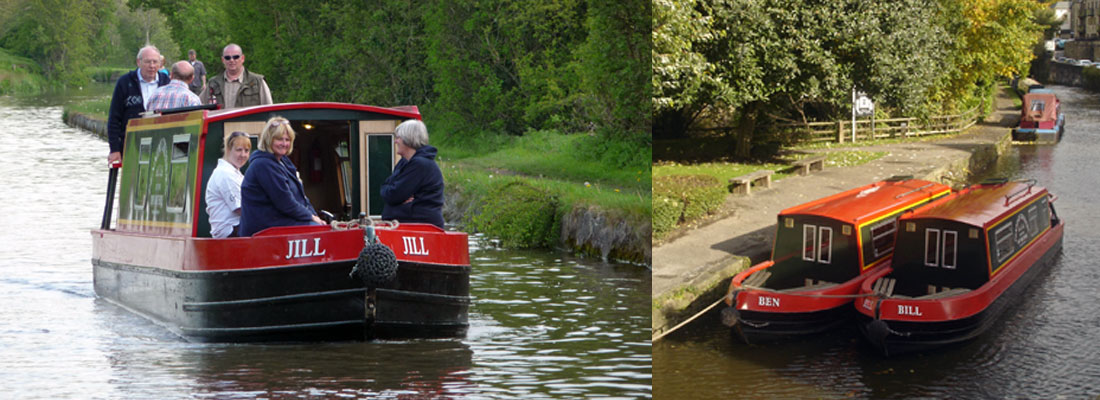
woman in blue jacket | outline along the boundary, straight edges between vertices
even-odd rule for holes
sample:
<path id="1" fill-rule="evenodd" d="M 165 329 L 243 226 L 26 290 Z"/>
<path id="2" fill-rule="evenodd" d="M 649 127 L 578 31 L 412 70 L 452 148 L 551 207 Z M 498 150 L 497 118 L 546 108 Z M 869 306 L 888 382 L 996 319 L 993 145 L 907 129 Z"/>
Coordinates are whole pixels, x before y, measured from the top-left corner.
<path id="1" fill-rule="evenodd" d="M 401 156 L 392 173 L 384 182 L 380 193 L 385 203 L 382 214 L 382 219 L 395 219 L 401 222 L 419 222 L 430 223 L 442 228 L 444 224 L 442 213 L 444 183 L 441 171 L 435 161 L 437 149 L 428 144 L 428 134 L 425 126 L 420 120 L 407 120 L 395 128 L 395 139 L 396 153 Z"/>
<path id="2" fill-rule="evenodd" d="M 293 151 L 293 143 L 296 135 L 287 119 L 280 117 L 272 117 L 266 124 L 259 138 L 257 149 L 250 157 L 251 161 L 241 184 L 241 201 L 240 236 L 250 236 L 269 227 L 318 224 L 324 224 L 305 195 L 302 183 L 298 178 L 296 168 L 287 156 Z"/>

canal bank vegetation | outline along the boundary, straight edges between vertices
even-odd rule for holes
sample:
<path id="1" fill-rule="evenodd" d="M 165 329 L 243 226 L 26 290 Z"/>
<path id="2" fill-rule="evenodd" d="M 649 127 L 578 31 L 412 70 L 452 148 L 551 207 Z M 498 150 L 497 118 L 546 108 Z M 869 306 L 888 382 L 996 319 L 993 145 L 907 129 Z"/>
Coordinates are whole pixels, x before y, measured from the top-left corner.
<path id="1" fill-rule="evenodd" d="M 45 80 L 41 73 L 41 69 L 35 61 L 28 58 L 17 56 L 0 47 L 0 95 L 11 94 L 20 94 L 39 93 L 46 84 Z"/>
<path id="2" fill-rule="evenodd" d="M 132 69 L 136 67 L 135 62 L 137 50 L 147 42 L 156 44 L 170 61 L 182 58 L 168 31 L 165 18 L 158 11 L 136 7 L 133 1 L 121 0 L 7 0 L 0 13 L 0 46 L 16 55 L 33 60 L 41 66 L 41 72 L 47 83 L 43 89 L 68 87 L 74 88 L 86 85 L 93 79 L 91 66 L 108 66 Z"/>
<path id="3" fill-rule="evenodd" d="M 429 130 L 432 144 L 438 146 L 449 187 L 448 197 L 461 200 L 455 207 L 473 232 L 486 232 L 512 247 L 560 246 L 612 258 L 648 263 L 651 150 L 649 84 L 651 67 L 649 1 L 606 2 L 590 0 L 555 0 L 532 3 L 513 0 L 485 0 L 361 3 L 337 2 L 190 0 L 130 0 L 128 6 L 161 12 L 177 50 L 196 49 L 212 75 L 223 71 L 217 56 L 228 42 L 240 43 L 247 57 L 246 69 L 265 75 L 276 102 L 333 101 L 389 106 L 417 105 Z"/>

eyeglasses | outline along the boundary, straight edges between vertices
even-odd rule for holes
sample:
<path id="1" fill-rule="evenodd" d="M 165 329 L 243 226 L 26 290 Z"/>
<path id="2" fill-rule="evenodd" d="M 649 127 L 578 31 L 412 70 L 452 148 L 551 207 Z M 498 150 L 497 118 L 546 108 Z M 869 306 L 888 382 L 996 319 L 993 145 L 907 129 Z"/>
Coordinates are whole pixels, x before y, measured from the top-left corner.
<path id="1" fill-rule="evenodd" d="M 222 57 L 226 60 L 236 60 L 240 58 L 242 56 L 239 54 L 235 55 L 226 55 Z"/>
<path id="2" fill-rule="evenodd" d="M 159 63 L 159 60 L 150 60 L 146 59 L 148 60 L 141 60 L 141 63 L 147 65 L 155 65 Z"/>
<path id="3" fill-rule="evenodd" d="M 231 139 L 236 137 L 243 136 L 247 136 L 248 134 L 244 132 L 239 131 L 235 131 L 231 133 L 230 137 Z"/>

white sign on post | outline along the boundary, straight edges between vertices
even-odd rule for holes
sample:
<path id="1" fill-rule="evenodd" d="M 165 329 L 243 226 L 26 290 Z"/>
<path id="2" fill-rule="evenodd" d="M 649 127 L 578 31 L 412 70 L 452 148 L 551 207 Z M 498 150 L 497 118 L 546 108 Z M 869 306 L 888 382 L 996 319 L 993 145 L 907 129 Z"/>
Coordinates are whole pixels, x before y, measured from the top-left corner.
<path id="1" fill-rule="evenodd" d="M 856 100 L 854 105 L 856 116 L 868 116 L 874 114 L 874 104 L 867 94 L 862 92 L 857 92 Z"/>

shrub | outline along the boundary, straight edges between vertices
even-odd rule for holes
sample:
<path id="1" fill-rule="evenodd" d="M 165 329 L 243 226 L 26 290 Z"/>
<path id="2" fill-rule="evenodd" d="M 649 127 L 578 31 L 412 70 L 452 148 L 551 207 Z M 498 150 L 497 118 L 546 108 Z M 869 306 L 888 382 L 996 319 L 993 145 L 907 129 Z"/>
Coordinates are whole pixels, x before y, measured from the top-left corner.
<path id="1" fill-rule="evenodd" d="M 511 181 L 492 188 L 481 207 L 481 212 L 469 218 L 469 225 L 475 230 L 500 239 L 502 246 L 522 248 L 547 247 L 554 245 L 560 233 L 560 219 L 558 213 L 558 198 L 546 192 L 521 181 Z"/>
<path id="2" fill-rule="evenodd" d="M 666 213 L 671 211 L 666 210 L 658 211 L 658 197 L 665 197 L 672 201 L 666 202 L 681 207 L 680 218 L 672 218 L 684 223 L 689 223 L 711 213 L 717 211 L 722 204 L 727 193 L 726 189 L 715 177 L 703 175 L 672 175 L 670 176 L 661 176 L 653 178 L 654 226 L 655 237 L 659 237 L 658 230 L 666 228 L 663 226 L 658 229 L 658 224 L 667 223 L 668 215 L 661 216 L 665 221 L 657 222 L 659 212 Z M 659 207 L 665 207 L 667 203 L 662 199 Z"/>
<path id="3" fill-rule="evenodd" d="M 674 198 L 664 195 L 654 194 L 652 198 L 652 230 L 654 239 L 661 239 L 679 223 L 683 214 L 683 206 L 681 202 Z"/>

